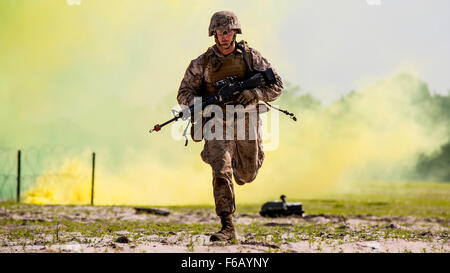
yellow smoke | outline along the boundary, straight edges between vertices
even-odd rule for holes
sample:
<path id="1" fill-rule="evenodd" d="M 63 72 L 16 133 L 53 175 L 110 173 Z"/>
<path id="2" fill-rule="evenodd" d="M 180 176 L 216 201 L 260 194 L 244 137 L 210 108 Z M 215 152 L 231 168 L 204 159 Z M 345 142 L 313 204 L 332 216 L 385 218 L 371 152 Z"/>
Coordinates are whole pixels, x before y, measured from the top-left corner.
<path id="1" fill-rule="evenodd" d="M 152 164 L 147 161 L 126 166 L 120 171 L 113 173 L 101 167 L 96 167 L 94 185 L 94 204 L 99 205 L 103 204 L 112 205 L 154 204 L 161 205 L 196 204 L 207 204 L 212 202 L 212 195 L 206 190 L 210 185 L 207 173 L 197 172 L 193 169 L 182 166 L 175 171 L 169 169 L 156 160 Z M 45 171 L 25 194 L 23 199 L 24 203 L 43 204 L 89 204 L 91 199 L 91 165 L 80 159 L 69 159 L 58 168 Z"/>
<path id="2" fill-rule="evenodd" d="M 363 89 L 348 97 L 346 102 L 336 102 L 326 107 L 312 108 L 303 112 L 299 108 L 300 122 L 295 123 L 281 116 L 280 133 L 280 145 L 277 150 L 266 152 L 266 159 L 255 181 L 244 186 L 236 186 L 237 203 L 253 203 L 275 198 L 284 193 L 291 198 L 319 197 L 327 195 L 347 186 L 350 182 L 361 179 L 368 180 L 385 175 L 391 175 L 413 165 L 418 153 L 429 152 L 440 146 L 446 140 L 443 128 L 435 127 L 419 122 L 417 118 L 421 111 L 414 102 L 421 83 L 413 76 L 399 75 Z M 192 144 L 186 149 L 182 148 L 182 141 L 176 142 L 168 136 L 163 137 L 155 135 L 151 136 L 153 141 L 180 146 L 169 148 L 164 156 L 157 151 L 129 151 L 124 161 L 128 163 L 115 170 L 109 170 L 100 165 L 96 172 L 95 204 L 145 204 L 160 205 L 213 204 L 211 176 L 210 167 L 202 162 L 199 155 L 203 144 Z M 68 203 L 89 202 L 90 178 L 83 181 L 53 181 L 43 178 L 38 180 L 27 194 L 26 202 L 39 203 Z M 60 169 L 51 171 L 63 173 L 82 169 L 86 172 L 90 171 L 90 166 L 84 166 L 75 159 L 62 165 Z M 187 160 L 177 161 L 178 153 L 183 153 Z M 176 164 L 164 161 L 166 156 L 172 159 Z"/>
<path id="3" fill-rule="evenodd" d="M 90 201 L 91 189 L 90 184 L 87 183 L 90 169 L 86 164 L 76 159 L 66 159 L 58 169 L 49 169 L 44 171 L 43 173 L 34 183 L 31 190 L 27 191 L 23 199 L 24 203 L 43 204 L 85 204 Z M 81 177 L 80 174 L 84 174 Z"/>
<path id="4" fill-rule="evenodd" d="M 422 84 L 414 76 L 398 75 L 358 91 L 345 102 L 336 102 L 327 107 L 300 112 L 301 120 L 300 124 L 285 122 L 281 125 L 282 143 L 277 151 L 266 153 L 267 158 L 256 182 L 249 187 L 243 188 L 237 199 L 243 202 L 260 201 L 270 197 L 276 198 L 283 193 L 293 198 L 308 197 L 318 197 L 332 193 L 346 187 L 352 181 L 359 180 L 382 179 L 386 177 L 395 177 L 402 180 L 403 171 L 413 166 L 419 153 L 429 153 L 447 141 L 446 128 L 420 122 L 418 117 L 425 115 L 415 101 Z"/>
<path id="5" fill-rule="evenodd" d="M 163 205 L 190 204 L 213 204 L 211 173 L 210 167 L 202 162 L 199 155 L 203 144 L 192 144 L 187 148 L 172 139 L 168 129 L 155 135 L 148 135 L 148 129 L 154 124 L 170 117 L 169 109 L 176 101 L 176 91 L 189 61 L 203 53 L 214 41 L 206 35 L 211 14 L 219 10 L 234 10 L 240 18 L 243 29 L 242 38 L 268 58 L 280 74 L 293 64 L 280 64 L 277 51 L 284 46 L 277 43 L 280 20 L 286 11 L 286 4 L 279 1 L 254 2 L 230 1 L 139 1 L 81 0 L 80 6 L 68 6 L 65 0 L 43 1 L 5 1 L 0 2 L 0 71 L 2 78 L 0 85 L 0 122 L 9 132 L 1 136 L 5 145 L 16 147 L 62 143 L 79 147 L 89 146 L 97 153 L 95 204 L 140 204 Z M 334 103 L 329 106 L 310 109 L 291 108 L 300 118 L 300 122 L 294 123 L 280 114 L 280 144 L 277 150 L 266 153 L 266 159 L 255 182 L 244 186 L 235 186 L 238 203 L 253 203 L 276 198 L 283 193 L 290 198 L 317 197 L 343 187 L 352 180 L 377 177 L 380 173 L 393 172 L 413 164 L 415 154 L 433 150 L 446 140 L 439 128 L 431 128 L 417 121 L 417 109 L 411 99 L 412 93 L 419 88 L 417 78 L 398 79 L 394 77 L 360 90 L 345 103 Z M 24 195 L 25 202 L 44 204 L 49 203 L 80 204 L 90 202 L 91 167 L 82 156 L 61 158 L 59 166 L 48 167 Z"/>

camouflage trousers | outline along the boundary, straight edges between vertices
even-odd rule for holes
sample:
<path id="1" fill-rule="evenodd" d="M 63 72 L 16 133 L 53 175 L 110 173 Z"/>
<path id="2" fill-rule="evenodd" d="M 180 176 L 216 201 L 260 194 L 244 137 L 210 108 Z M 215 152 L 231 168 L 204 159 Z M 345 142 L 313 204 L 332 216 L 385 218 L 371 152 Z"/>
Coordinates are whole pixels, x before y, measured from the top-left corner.
<path id="1" fill-rule="evenodd" d="M 238 140 L 235 133 L 234 139 L 230 140 L 205 140 L 204 150 L 200 153 L 203 161 L 210 165 L 212 169 L 213 183 L 213 192 L 215 201 L 216 213 L 219 216 L 225 213 L 235 213 L 235 197 L 233 181 L 233 177 L 238 185 L 243 185 L 251 182 L 256 178 L 258 171 L 262 165 L 265 156 L 262 148 L 261 121 L 258 114 L 257 116 L 258 120 L 254 126 L 253 130 L 256 130 L 256 139 L 249 140 L 248 135 L 249 123 L 247 122 L 245 128 L 247 137 L 243 140 Z M 248 121 L 248 117 L 246 117 L 246 121 Z"/>

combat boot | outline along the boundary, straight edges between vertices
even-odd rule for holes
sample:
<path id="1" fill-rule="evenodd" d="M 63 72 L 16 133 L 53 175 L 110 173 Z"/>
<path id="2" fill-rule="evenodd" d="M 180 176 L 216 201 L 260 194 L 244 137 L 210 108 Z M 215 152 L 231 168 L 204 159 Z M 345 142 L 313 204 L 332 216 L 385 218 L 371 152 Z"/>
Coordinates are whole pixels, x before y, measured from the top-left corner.
<path id="1" fill-rule="evenodd" d="M 214 234 L 210 237 L 210 241 L 228 241 L 232 240 L 236 238 L 236 235 L 234 227 L 232 221 L 232 214 L 227 214 L 223 216 L 220 216 L 221 220 L 222 226 L 221 230 Z"/>

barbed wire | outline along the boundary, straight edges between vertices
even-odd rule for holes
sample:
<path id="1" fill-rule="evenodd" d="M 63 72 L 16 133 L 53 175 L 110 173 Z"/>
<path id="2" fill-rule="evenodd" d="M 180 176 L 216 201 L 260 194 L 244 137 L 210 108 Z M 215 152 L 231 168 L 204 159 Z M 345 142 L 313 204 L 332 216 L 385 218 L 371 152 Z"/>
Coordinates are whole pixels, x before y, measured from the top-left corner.
<path id="1" fill-rule="evenodd" d="M 38 180 L 47 181 L 51 180 L 60 183 L 75 183 L 77 182 L 90 183 L 91 175 L 91 169 L 92 151 L 86 148 L 82 149 L 60 145 L 38 147 L 34 146 L 21 149 L 21 192 L 23 193 L 32 187 Z M 17 179 L 18 151 L 10 148 L 0 148 L 0 199 L 14 199 L 16 195 Z M 75 160 L 82 163 L 80 168 L 69 166 L 71 160 Z"/>

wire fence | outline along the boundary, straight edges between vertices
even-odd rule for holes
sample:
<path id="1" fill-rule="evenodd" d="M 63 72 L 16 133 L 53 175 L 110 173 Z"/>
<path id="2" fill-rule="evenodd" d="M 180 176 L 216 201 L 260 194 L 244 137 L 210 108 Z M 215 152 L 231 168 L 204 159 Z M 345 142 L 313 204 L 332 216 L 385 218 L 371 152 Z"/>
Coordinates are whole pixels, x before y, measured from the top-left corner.
<path id="1" fill-rule="evenodd" d="M 17 159 L 16 157 L 17 151 L 13 151 L 12 149 L 0 149 L 0 199 L 9 200 L 15 198 L 15 194 L 14 187 L 16 185 L 17 177 Z"/>
<path id="2" fill-rule="evenodd" d="M 93 196 L 94 192 L 95 164 L 95 153 L 87 149 L 83 150 L 60 146 L 55 146 L 51 147 L 30 147 L 25 149 L 19 150 L 0 148 L 0 201 L 14 201 L 21 202 L 22 196 L 36 184 L 40 183 L 44 185 L 56 185 L 67 186 L 71 183 L 85 183 L 90 185 L 91 190 L 90 194 L 91 196 L 90 201 L 92 206 L 94 200 Z M 68 191 L 71 188 L 67 187 Z"/>

